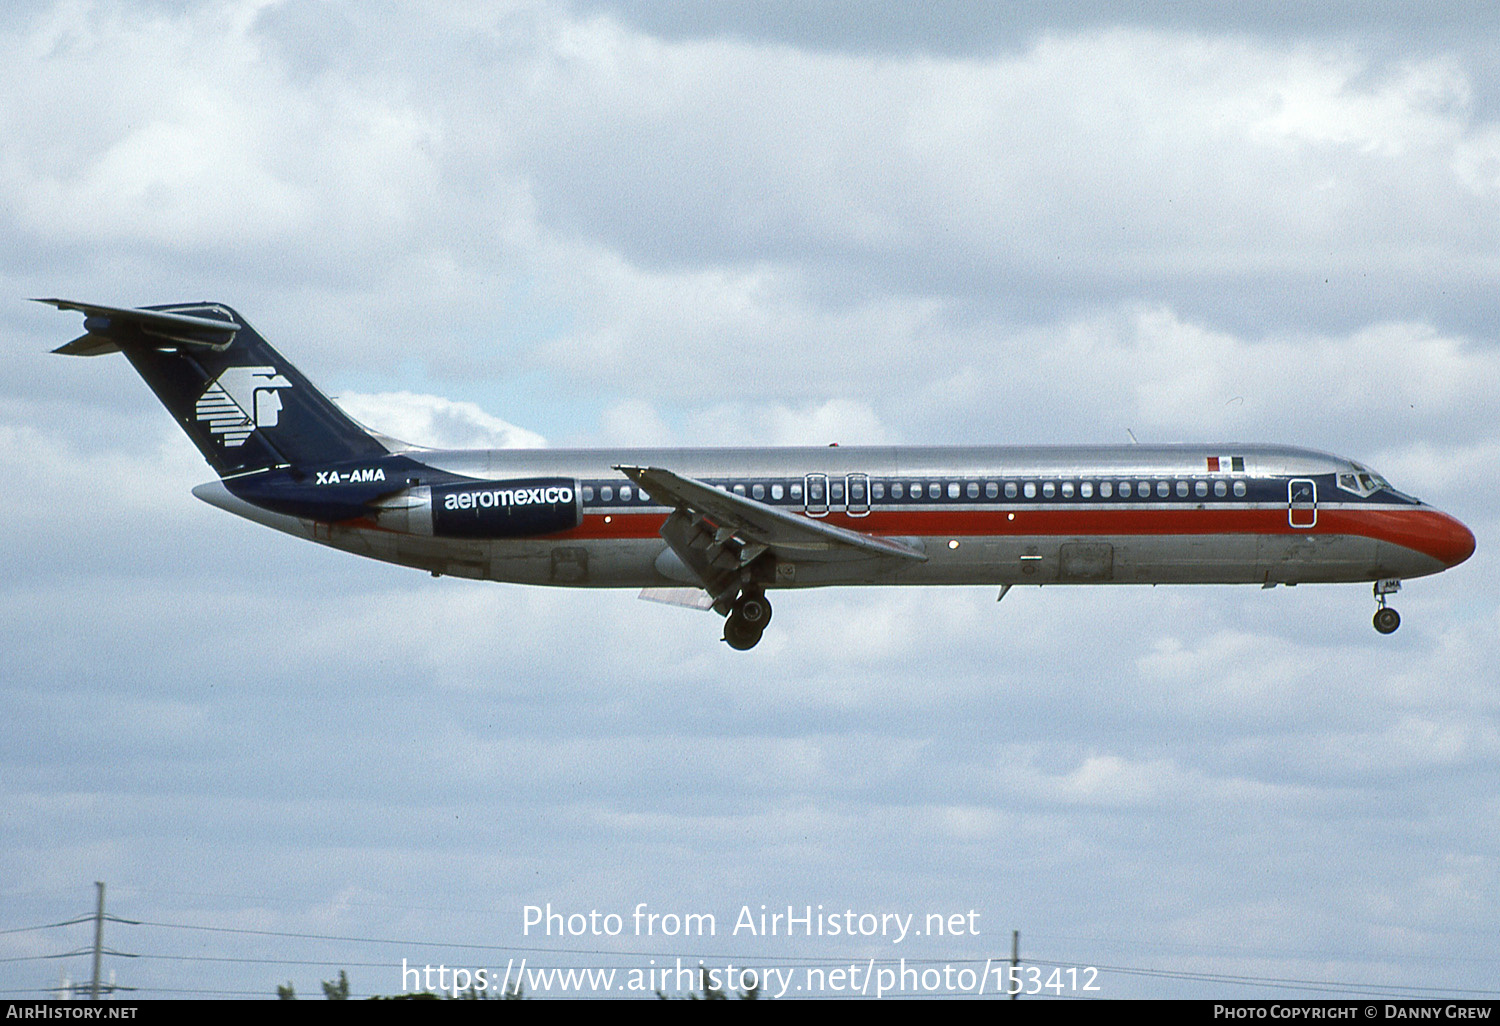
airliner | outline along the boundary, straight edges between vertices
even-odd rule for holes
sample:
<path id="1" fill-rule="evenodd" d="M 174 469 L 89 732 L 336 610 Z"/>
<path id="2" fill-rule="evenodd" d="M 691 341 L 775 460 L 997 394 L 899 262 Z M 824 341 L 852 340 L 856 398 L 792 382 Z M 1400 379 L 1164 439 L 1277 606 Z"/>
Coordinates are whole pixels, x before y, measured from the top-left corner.
<path id="1" fill-rule="evenodd" d="M 36 301 L 83 314 L 85 333 L 54 352 L 85 357 L 121 351 L 219 475 L 192 492 L 216 507 L 285 533 L 345 551 L 442 575 L 539 585 L 642 589 L 641 596 L 715 611 L 724 618 L 722 639 L 738 651 L 755 647 L 772 617 L 768 593 L 778 589 L 858 585 L 991 585 L 1003 596 L 1014 586 L 1060 584 L 1256 584 L 1264 588 L 1319 582 L 1373 582 L 1375 630 L 1389 635 L 1401 621 L 1387 601 L 1405 579 L 1434 574 L 1467 560 L 1476 538 L 1459 520 L 1399 491 L 1361 463 L 1304 448 L 1236 443 L 1049 447 L 810 447 L 806 448 L 439 450 L 403 443 L 360 425 L 315 388 L 234 310 L 216 302 L 129 308 L 44 299 Z"/>

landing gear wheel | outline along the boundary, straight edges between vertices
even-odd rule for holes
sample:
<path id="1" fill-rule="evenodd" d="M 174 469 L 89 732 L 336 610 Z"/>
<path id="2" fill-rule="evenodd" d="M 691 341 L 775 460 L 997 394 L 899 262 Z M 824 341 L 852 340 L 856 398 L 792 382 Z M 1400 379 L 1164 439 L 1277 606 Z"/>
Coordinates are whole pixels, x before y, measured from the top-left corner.
<path id="1" fill-rule="evenodd" d="M 1390 634 L 1397 630 L 1400 624 L 1400 615 L 1394 608 L 1383 606 L 1376 610 L 1373 619 L 1373 625 L 1380 634 Z"/>
<path id="2" fill-rule="evenodd" d="M 772 615 L 771 605 L 762 592 L 755 590 L 744 593 L 736 601 L 724 626 L 724 640 L 733 648 L 744 651 L 754 647 L 759 641 Z"/>
<path id="3" fill-rule="evenodd" d="M 723 640 L 736 650 L 744 651 L 753 648 L 761 639 L 763 632 L 762 628 L 748 626 L 736 616 L 732 615 L 725 622 Z"/>
<path id="4" fill-rule="evenodd" d="M 736 602 L 732 615 L 736 616 L 747 626 L 753 626 L 762 631 L 770 621 L 772 616 L 772 607 L 762 592 L 747 592 Z"/>

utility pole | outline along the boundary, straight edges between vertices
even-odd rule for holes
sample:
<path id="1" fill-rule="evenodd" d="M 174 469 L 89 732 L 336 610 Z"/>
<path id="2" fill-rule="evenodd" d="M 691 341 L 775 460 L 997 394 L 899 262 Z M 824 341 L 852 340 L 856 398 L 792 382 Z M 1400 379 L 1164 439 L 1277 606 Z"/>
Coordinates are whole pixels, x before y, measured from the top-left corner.
<path id="1" fill-rule="evenodd" d="M 93 952 L 91 995 L 91 1000 L 98 1001 L 100 992 L 101 958 L 102 954 L 102 938 L 104 918 L 105 882 L 96 882 L 98 894 Z"/>
<path id="2" fill-rule="evenodd" d="M 1017 989 L 1008 996 L 1014 1001 L 1019 995 L 1020 990 L 1018 973 L 1019 959 L 1019 930 L 1013 930 L 1011 964 L 1011 980 L 1017 982 Z M 102 896 L 101 898 L 101 910 L 102 908 Z"/>

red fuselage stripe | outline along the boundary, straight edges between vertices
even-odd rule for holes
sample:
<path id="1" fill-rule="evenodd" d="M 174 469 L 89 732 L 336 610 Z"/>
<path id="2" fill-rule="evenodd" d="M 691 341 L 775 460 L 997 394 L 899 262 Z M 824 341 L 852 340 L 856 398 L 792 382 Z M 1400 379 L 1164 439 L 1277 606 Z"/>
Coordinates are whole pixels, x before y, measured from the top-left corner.
<path id="1" fill-rule="evenodd" d="M 862 518 L 834 512 L 819 520 L 852 530 L 883 536 L 967 537 L 1040 536 L 1265 535 L 1294 534 L 1363 536 L 1412 549 L 1451 564 L 1467 557 L 1473 546 L 1473 536 L 1453 518 L 1429 507 L 1368 509 L 1318 508 L 1315 527 L 1299 528 L 1291 525 L 1286 505 L 1256 508 L 1156 509 L 1051 509 L 1019 508 L 979 510 L 877 510 Z M 578 528 L 553 537 L 585 540 L 656 538 L 666 515 L 659 512 L 612 512 L 587 514 Z"/>

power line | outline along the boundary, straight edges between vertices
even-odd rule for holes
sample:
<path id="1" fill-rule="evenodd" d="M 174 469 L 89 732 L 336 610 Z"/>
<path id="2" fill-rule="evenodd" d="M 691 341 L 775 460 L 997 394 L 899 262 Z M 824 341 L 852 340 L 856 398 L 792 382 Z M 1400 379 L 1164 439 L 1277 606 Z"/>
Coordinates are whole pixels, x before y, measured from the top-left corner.
<path id="1" fill-rule="evenodd" d="M 34 926 L 10 928 L 11 929 L 0 930 L 0 935 L 37 931 L 72 925 L 79 923 L 94 920 L 94 915 L 90 914 L 59 922 Z"/>
<path id="2" fill-rule="evenodd" d="M 372 944 L 462 951 L 551 956 L 590 956 L 609 960 L 591 964 L 592 969 L 617 967 L 620 960 L 683 959 L 689 962 L 731 958 L 743 962 L 792 967 L 827 965 L 844 961 L 841 957 L 777 956 L 748 953 L 716 954 L 670 950 L 646 951 L 467 943 L 275 930 L 124 918 L 103 913 L 103 884 L 96 913 L 57 922 L 0 930 L 0 934 L 14 934 L 60 928 L 94 920 L 96 924 L 96 946 L 63 953 L 0 958 L 0 962 L 42 961 L 76 957 L 96 951 L 96 963 L 104 955 L 170 962 L 319 967 L 391 968 L 396 962 L 339 959 L 262 958 L 242 956 L 130 953 L 102 947 L 103 921 L 142 927 L 349 944 Z M 1500 989 L 1419 986 L 1175 969 L 1136 965 L 1090 963 L 1030 956 L 1025 964 L 1056 969 L 1090 969 L 1123 976 L 1252 988 L 1273 988 L 1313 993 L 1420 998 L 1442 995 L 1490 998 L 1500 996 Z M 983 958 L 901 958 L 906 966 L 940 965 L 970 966 L 984 963 Z M 204 990 L 140 988 L 140 992 L 216 995 L 260 994 L 264 991 Z M 881 967 L 897 965 L 897 957 L 873 959 Z M 536 969 L 564 968 L 562 964 L 535 965 Z M 1028 996 L 1058 996 L 1044 992 Z"/>

